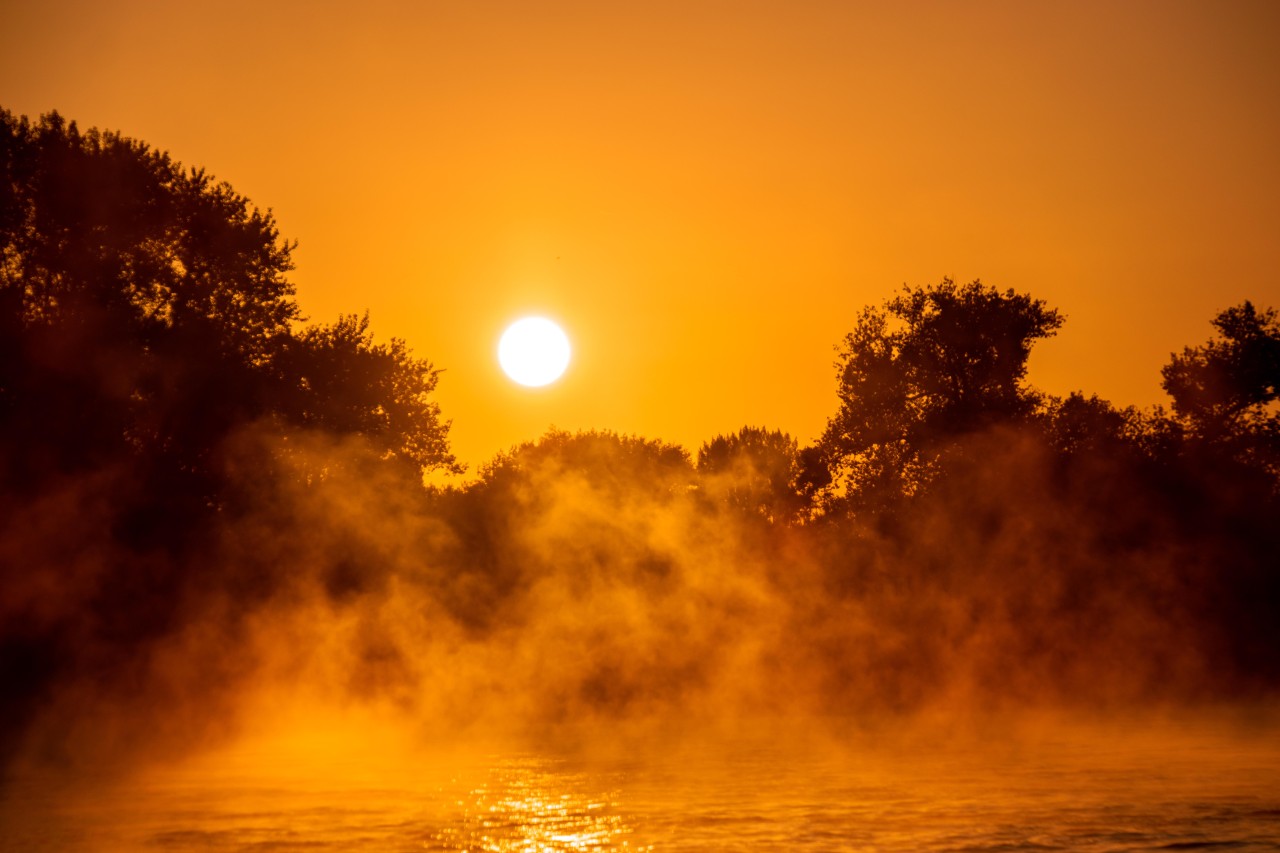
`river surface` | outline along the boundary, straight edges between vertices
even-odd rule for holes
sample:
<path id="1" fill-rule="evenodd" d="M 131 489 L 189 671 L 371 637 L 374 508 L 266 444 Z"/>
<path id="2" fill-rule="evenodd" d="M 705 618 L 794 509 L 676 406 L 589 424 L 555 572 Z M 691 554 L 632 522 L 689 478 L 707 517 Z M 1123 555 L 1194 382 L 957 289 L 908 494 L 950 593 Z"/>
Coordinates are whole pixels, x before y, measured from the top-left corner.
<path id="1" fill-rule="evenodd" d="M 0 849 L 7 851 L 489 851 L 500 853 L 556 851 L 1073 851 L 1280 850 L 1280 740 L 1273 730 L 1240 733 L 1132 731 L 1093 737 L 975 738 L 962 748 L 902 741 L 893 746 L 783 748 L 783 738 L 758 737 L 656 747 L 652 743 L 590 758 L 576 751 L 424 750 L 419 753 L 351 755 L 325 763 L 249 754 L 160 768 L 125 779 L 80 774 L 70 788 L 31 777 L 15 779 L 0 799 Z"/>

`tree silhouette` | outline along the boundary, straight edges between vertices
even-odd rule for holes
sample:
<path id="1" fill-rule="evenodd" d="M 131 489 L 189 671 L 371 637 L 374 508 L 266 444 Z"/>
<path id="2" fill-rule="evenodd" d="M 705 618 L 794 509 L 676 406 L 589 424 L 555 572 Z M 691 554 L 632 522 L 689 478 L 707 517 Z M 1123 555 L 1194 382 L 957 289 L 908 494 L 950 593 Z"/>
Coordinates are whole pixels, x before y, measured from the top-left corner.
<path id="1" fill-rule="evenodd" d="M 271 217 L 200 171 L 186 172 L 165 155 L 113 133 L 82 132 L 54 113 L 35 123 L 0 113 L 0 253 L 0 319 L 6 343 L 0 377 L 0 404 L 9 434 L 29 452 L 10 456 L 11 473 L 30 479 L 47 471 L 97 466 L 131 449 L 173 456 L 184 469 L 199 467 L 196 437 L 180 430 L 194 425 L 207 432 L 258 400 L 260 367 L 298 313 L 288 279 L 291 246 L 280 239 Z M 192 407 L 195 401 L 215 397 L 217 405 Z M 218 384 L 236 386 L 236 393 L 225 394 Z"/>
<path id="2" fill-rule="evenodd" d="M 692 486 L 693 474 L 688 454 L 683 448 L 666 442 L 619 434 L 605 430 L 591 430 L 572 433 L 553 429 L 537 441 L 525 442 L 499 455 L 480 469 L 480 488 L 506 490 L 515 486 L 524 492 L 531 485 L 550 488 L 558 481 L 577 480 L 597 494 L 624 500 L 627 494 L 680 495 Z"/>
<path id="3" fill-rule="evenodd" d="M 446 445 L 448 425 L 429 398 L 438 378 L 429 362 L 414 357 L 402 341 L 374 345 L 366 318 L 342 317 L 333 325 L 296 330 L 300 315 L 290 280 L 292 244 L 280 237 L 273 217 L 200 169 L 185 170 L 165 154 L 114 133 L 80 130 L 54 113 L 34 123 L 3 111 L 0 121 L 0 333 L 0 434 L 24 451 L 7 455 L 2 475 L 10 482 L 34 484 L 51 471 L 87 470 L 128 459 L 174 504 L 186 497 L 195 505 L 217 504 L 219 444 L 238 426 L 259 421 L 359 435 L 419 471 L 457 466 Z"/>
<path id="4" fill-rule="evenodd" d="M 432 511 L 452 529 L 456 550 L 443 557 L 445 563 L 459 567 L 442 589 L 442 599 L 466 625 L 484 628 L 552 562 L 596 567 L 605 572 L 663 572 L 667 560 L 647 546 L 636 526 L 659 506 L 675 511 L 694 487 L 695 475 L 687 452 L 677 445 L 603 430 L 570 432 L 554 428 L 538 440 L 525 442 L 501 453 L 479 469 L 477 479 L 466 486 L 432 490 Z"/>
<path id="5" fill-rule="evenodd" d="M 1142 446 L 1144 437 L 1152 428 L 1148 419 L 1134 407 L 1118 409 L 1095 394 L 1087 397 L 1081 392 L 1073 392 L 1064 398 L 1046 397 L 1041 402 L 1037 414 L 1043 425 L 1051 447 L 1069 459 L 1109 454 L 1121 449 L 1128 451 Z"/>
<path id="6" fill-rule="evenodd" d="M 293 246 L 280 238 L 271 214 L 257 209 L 225 183 L 216 183 L 202 170 L 184 170 L 166 155 L 117 134 L 93 130 L 83 133 L 54 112 L 35 124 L 6 112 L 0 115 L 0 143 L 6 180 L 0 222 L 5 242 L 3 281 L 11 313 L 16 309 L 27 322 L 92 322 L 96 314 L 126 325 L 145 342 L 175 329 L 189 332 L 252 363 L 267 358 L 272 338 L 287 331 L 289 323 L 299 317 L 292 284 L 287 280 Z"/>
<path id="7" fill-rule="evenodd" d="M 459 474 L 462 470 L 449 451 L 447 437 L 449 422 L 441 420 L 439 407 L 430 397 L 438 382 L 438 373 L 427 360 L 414 357 L 403 340 L 394 338 L 385 344 L 374 344 L 367 314 L 362 317 L 343 315 L 331 326 L 313 326 L 285 340 L 278 360 L 288 383 L 288 392 L 278 404 L 292 423 L 345 435 L 358 435 L 369 440 L 374 447 L 418 472 L 440 467 Z"/>
<path id="8" fill-rule="evenodd" d="M 779 524 L 799 520 L 805 514 L 810 496 L 806 488 L 805 461 L 794 438 L 778 430 L 769 431 L 754 427 L 744 427 L 736 433 L 718 436 L 702 445 L 697 455 L 697 470 L 702 491 L 714 503 L 724 506 L 741 515 Z"/>
<path id="9" fill-rule="evenodd" d="M 954 438 L 999 422 L 1025 417 L 1033 411 L 1039 397 L 1023 384 L 1030 350 L 1036 340 L 1052 336 L 1064 321 L 1059 313 L 1027 295 L 998 290 L 975 281 L 961 286 L 946 278 L 938 286 L 909 288 L 880 308 L 865 308 L 853 332 L 845 337 L 837 364 L 839 411 L 831 418 L 819 444 L 834 474 L 835 488 L 827 497 L 828 508 L 851 508 L 916 493 L 935 476 L 938 453 Z"/>
<path id="10" fill-rule="evenodd" d="M 304 446 L 316 469 L 339 467 L 389 476 L 365 478 L 366 487 L 395 481 L 422 498 L 421 475 L 426 468 L 459 469 L 446 445 L 448 425 L 431 399 L 439 372 L 397 340 L 375 344 L 367 320 L 341 316 L 334 325 L 303 328 L 290 274 L 293 245 L 280 237 L 273 216 L 200 169 L 185 169 L 166 155 L 113 132 L 82 131 L 55 113 L 33 122 L 0 110 L 0 550 L 0 692 L 0 759 L 55 683 L 87 678 L 106 690 L 145 681 L 149 650 L 225 596 L 236 600 L 236 618 L 268 599 L 287 576 L 286 561 L 214 558 L 237 522 L 251 528 L 275 518 L 264 504 L 293 487 L 286 449 Z M 300 549 L 298 528 L 277 524 L 281 556 Z M 374 557 L 364 553 L 349 560 L 367 577 Z M 31 590 L 60 590 L 56 602 Z M 296 441 L 304 433 L 326 441 Z"/>
<path id="11" fill-rule="evenodd" d="M 1170 363 L 1162 369 L 1162 386 L 1172 399 L 1174 415 L 1192 438 L 1266 470 L 1273 476 L 1280 474 L 1280 417 L 1275 404 L 1280 395 L 1280 319 L 1274 309 L 1258 310 L 1248 301 L 1221 312 L 1211 321 L 1219 336 L 1197 347 L 1186 347 L 1181 354 L 1172 354 Z"/>

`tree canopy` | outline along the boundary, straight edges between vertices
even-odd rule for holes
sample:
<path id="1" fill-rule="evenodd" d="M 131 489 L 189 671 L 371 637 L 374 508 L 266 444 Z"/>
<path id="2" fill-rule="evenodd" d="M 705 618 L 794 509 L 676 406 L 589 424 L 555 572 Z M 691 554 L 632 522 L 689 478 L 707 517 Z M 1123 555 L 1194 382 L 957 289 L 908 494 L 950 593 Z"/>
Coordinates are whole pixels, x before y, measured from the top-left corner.
<path id="1" fill-rule="evenodd" d="M 0 269 L 6 319 L 26 326 L 57 323 L 107 324 L 147 345 L 175 330 L 254 364 L 268 358 L 273 338 L 286 333 L 299 314 L 289 273 L 293 245 L 280 237 L 271 212 L 261 210 L 201 169 L 187 170 L 164 154 L 118 134 L 93 130 L 84 133 L 54 112 L 34 123 L 6 112 L 0 115 L 0 167 L 4 172 L 0 214 L 4 264 Z"/>
<path id="2" fill-rule="evenodd" d="M 569 480 L 579 480 L 598 495 L 621 499 L 632 492 L 672 496 L 688 490 L 693 480 L 689 455 L 681 446 L 600 429 L 574 433 L 553 429 L 538 440 L 526 442 L 498 455 L 481 469 L 479 486 L 486 489 L 508 490 L 517 489 L 526 495 L 529 489 L 547 489 Z"/>
<path id="3" fill-rule="evenodd" d="M 1172 354 L 1170 363 L 1162 369 L 1162 386 L 1171 398 L 1175 416 L 1193 437 L 1239 456 L 1251 458 L 1275 474 L 1280 472 L 1280 412 L 1275 404 L 1280 397 L 1280 317 L 1274 309 L 1257 310 L 1249 300 L 1221 312 L 1211 321 L 1219 336 L 1199 346 L 1184 348 L 1183 352 Z"/>
<path id="4" fill-rule="evenodd" d="M 431 398 L 439 372 L 397 340 L 375 345 L 367 318 L 341 317 L 333 325 L 304 327 L 291 279 L 293 244 L 280 237 L 274 217 L 201 169 L 189 169 L 143 143 L 110 132 L 82 131 L 55 113 L 34 122 L 2 112 L 0 123 L 0 429 L 10 449 L 0 469 L 11 481 L 34 481 L 50 470 L 81 470 L 129 460 L 204 503 L 217 502 L 219 447 L 233 430 L 251 423 L 274 423 L 283 429 L 316 428 L 359 437 L 420 472 L 435 468 L 458 469 L 447 445 L 448 424 Z"/>
<path id="5" fill-rule="evenodd" d="M 795 439 L 784 432 L 756 427 L 744 427 L 735 433 L 718 436 L 702 445 L 697 454 L 697 467 L 701 488 L 710 500 L 745 516 L 753 516 L 772 523 L 788 523 L 801 519 L 806 514 L 814 486 L 810 473 L 815 464 L 812 450 L 801 451 Z"/>
<path id="6" fill-rule="evenodd" d="M 1037 340 L 1053 336 L 1063 323 L 1063 316 L 1040 301 L 1010 289 L 1002 292 L 976 281 L 961 286 L 946 278 L 938 286 L 909 288 L 880 307 L 867 307 L 844 340 L 836 363 L 840 408 L 830 420 L 819 444 L 835 475 L 840 500 L 855 502 L 871 495 L 912 494 L 928 482 L 938 453 L 956 436 L 1031 413 L 1038 398 L 1024 383 L 1030 349 Z"/>

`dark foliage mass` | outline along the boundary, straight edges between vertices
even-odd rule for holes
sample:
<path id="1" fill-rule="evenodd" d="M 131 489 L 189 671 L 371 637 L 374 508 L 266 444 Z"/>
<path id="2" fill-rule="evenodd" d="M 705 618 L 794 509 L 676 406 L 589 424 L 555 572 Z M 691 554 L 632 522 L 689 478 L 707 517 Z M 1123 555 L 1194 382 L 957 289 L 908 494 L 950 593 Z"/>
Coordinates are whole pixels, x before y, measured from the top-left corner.
<path id="1" fill-rule="evenodd" d="M 0 112 L 0 501 L 3 537 L 0 667 L 6 694 L 0 730 L 19 731 L 34 702 L 68 671 L 109 681 L 182 623 L 185 601 L 224 584 L 201 560 L 221 524 L 248 508 L 249 470 L 269 476 L 309 432 L 361 438 L 363 451 L 403 469 L 415 483 L 423 469 L 456 467 L 445 440 L 448 426 L 430 398 L 438 373 L 399 342 L 374 343 L 366 320 L 344 316 L 331 326 L 302 326 L 289 274 L 292 245 L 281 239 L 271 216 L 201 170 L 189 170 L 145 145 L 111 133 L 83 132 L 54 114 L 35 123 Z M 245 435 L 257 432 L 263 458 L 246 460 Z M 334 459 L 298 476 L 312 477 L 348 461 Z"/>
<path id="2" fill-rule="evenodd" d="M 936 287 L 908 289 L 881 308 L 866 308 L 840 352 L 838 395 L 842 404 L 819 443 L 840 484 L 850 512 L 920 492 L 935 477 L 942 453 L 971 433 L 1028 416 L 1040 398 L 1024 384 L 1031 345 L 1038 339 L 1053 335 L 1063 322 L 1059 314 L 1039 301 L 1011 290 L 1001 293 L 976 281 L 960 287 L 948 279 Z"/>
<path id="3" fill-rule="evenodd" d="M 1063 315 L 1028 295 L 975 283 L 910 288 L 861 314 L 838 351 L 835 415 L 814 447 L 756 426 L 708 440 L 693 457 L 681 446 L 608 432 L 552 433 L 498 455 L 463 487 L 424 488 L 423 472 L 457 469 L 433 395 L 438 372 L 399 341 L 376 343 L 367 317 L 343 316 L 331 325 L 304 325 L 289 278 L 291 249 L 269 215 L 209 176 L 115 133 L 83 132 L 54 114 L 35 122 L 1 113 L 0 131 L 0 760 L 190 742 L 232 724 L 246 694 L 307 687 L 340 700 L 391 702 L 413 717 L 451 725 L 672 716 L 691 719 L 771 712 L 872 715 L 1270 696 L 1280 685 L 1280 413 L 1280 320 L 1246 301 L 1213 318 L 1214 337 L 1173 356 L 1162 377 L 1172 410 L 1119 408 L 1093 395 L 1045 396 L 1026 381 L 1030 348 L 1062 327 Z"/>

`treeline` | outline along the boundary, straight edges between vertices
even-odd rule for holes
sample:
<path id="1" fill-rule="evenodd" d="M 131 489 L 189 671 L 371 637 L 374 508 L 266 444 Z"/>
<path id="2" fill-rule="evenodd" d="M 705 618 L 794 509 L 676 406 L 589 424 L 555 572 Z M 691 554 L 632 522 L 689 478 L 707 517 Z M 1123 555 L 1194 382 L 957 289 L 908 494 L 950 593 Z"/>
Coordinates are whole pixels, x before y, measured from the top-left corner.
<path id="1" fill-rule="evenodd" d="M 1060 312 L 1027 295 L 974 283 L 910 288 L 860 315 L 838 351 L 835 411 L 819 441 L 805 448 L 780 431 L 751 427 L 706 441 L 698 451 L 608 432 L 552 433 L 495 457 L 463 487 L 424 488 L 424 472 L 460 469 L 447 446 L 448 423 L 432 399 L 439 372 L 398 340 L 376 343 L 366 317 L 306 325 L 289 280 L 291 249 L 270 215 L 209 176 L 115 133 L 83 132 L 54 113 L 35 122 L 0 112 L 0 725 L 5 753 L 77 753 L 106 743 L 183 742 L 232 718 L 248 690 L 305 681 L 343 697 L 394 702 L 418 717 L 460 725 L 679 714 L 691 718 L 781 711 L 857 714 L 1270 696 L 1280 684 L 1280 496 L 1280 320 L 1246 301 L 1216 316 L 1213 338 L 1173 356 L 1161 375 L 1171 408 L 1139 411 L 1079 393 L 1061 399 L 1037 392 L 1025 378 L 1030 348 L 1062 327 Z"/>

